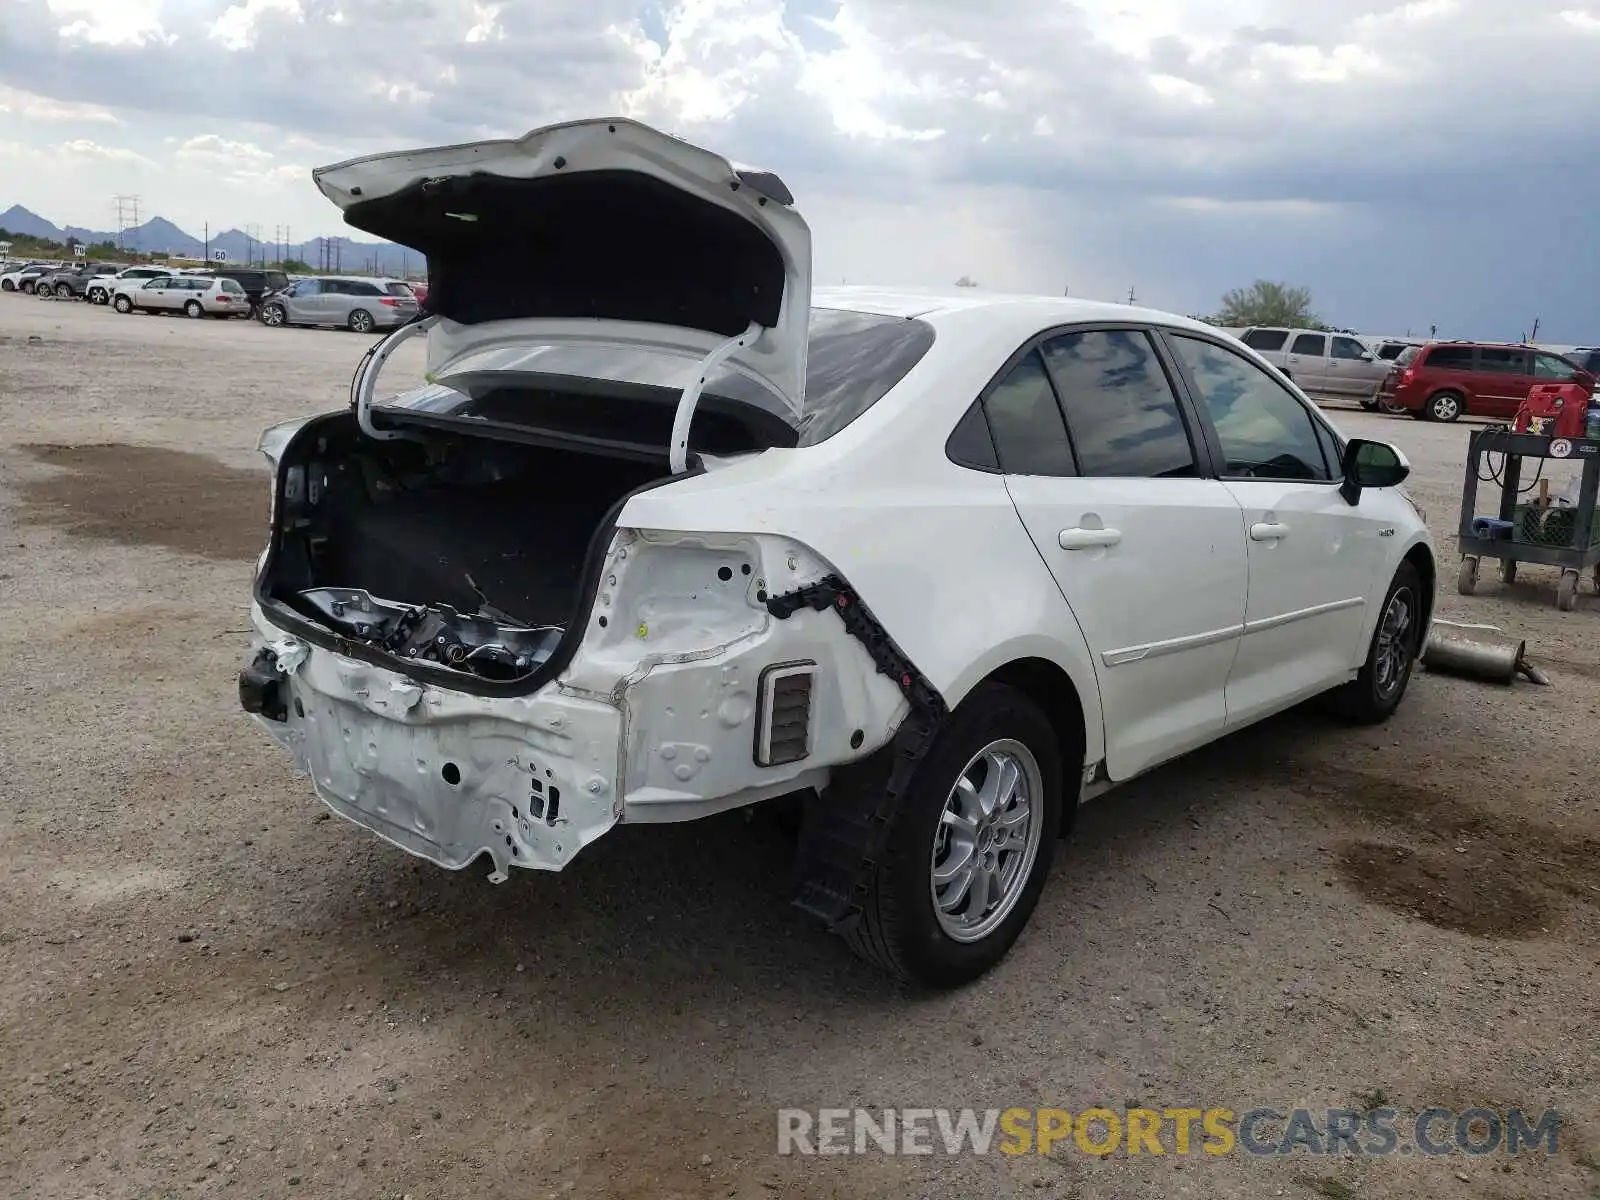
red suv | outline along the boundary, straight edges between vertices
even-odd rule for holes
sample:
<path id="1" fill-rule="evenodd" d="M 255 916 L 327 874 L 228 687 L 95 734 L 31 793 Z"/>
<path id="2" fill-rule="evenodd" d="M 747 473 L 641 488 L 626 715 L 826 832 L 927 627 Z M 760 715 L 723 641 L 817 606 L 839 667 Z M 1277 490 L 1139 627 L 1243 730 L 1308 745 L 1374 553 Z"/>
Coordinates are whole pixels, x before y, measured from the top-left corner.
<path id="1" fill-rule="evenodd" d="M 1380 404 L 1389 412 L 1409 411 L 1416 418 L 1455 422 L 1463 413 L 1510 420 L 1516 413 L 1533 385 L 1576 381 L 1592 391 L 1597 378 L 1560 355 L 1525 345 L 1491 344 L 1464 342 L 1433 342 L 1403 353 L 1378 392 Z"/>

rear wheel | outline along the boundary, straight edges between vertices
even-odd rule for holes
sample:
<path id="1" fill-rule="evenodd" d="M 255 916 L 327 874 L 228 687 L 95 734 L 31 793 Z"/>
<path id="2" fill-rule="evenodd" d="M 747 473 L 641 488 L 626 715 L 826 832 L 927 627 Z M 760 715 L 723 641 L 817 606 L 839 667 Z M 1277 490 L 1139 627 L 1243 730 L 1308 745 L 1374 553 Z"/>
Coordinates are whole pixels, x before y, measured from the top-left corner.
<path id="1" fill-rule="evenodd" d="M 1439 391 L 1429 398 L 1425 406 L 1425 411 L 1429 419 L 1444 422 L 1454 422 L 1461 416 L 1465 409 L 1464 399 L 1461 394 L 1453 391 Z"/>
<path id="2" fill-rule="evenodd" d="M 1003 684 L 984 684 L 957 709 L 914 774 L 892 825 L 858 925 L 846 936 L 855 952 L 905 979 L 934 988 L 952 988 L 982 976 L 1005 956 L 1032 914 L 1047 876 L 1060 826 L 1063 790 L 1061 751 L 1049 720 L 1028 696 Z"/>
<path id="3" fill-rule="evenodd" d="M 183 310 L 188 317 L 193 318 L 198 318 L 204 315 L 204 311 L 202 306 L 198 300 L 190 300 L 185 305 Z"/>
<path id="4" fill-rule="evenodd" d="M 1356 679 L 1336 690 L 1334 696 L 1336 706 L 1342 715 L 1356 723 L 1373 724 L 1388 720 L 1403 699 L 1420 647 L 1423 607 L 1420 575 L 1412 562 L 1402 562 L 1386 594 L 1366 661 Z"/>
<path id="5" fill-rule="evenodd" d="M 1565 612 L 1574 611 L 1576 603 L 1579 579 L 1579 573 L 1574 570 L 1563 571 L 1557 588 L 1556 603 L 1558 610 Z"/>
<path id="6" fill-rule="evenodd" d="M 1379 401 L 1374 397 L 1369 397 L 1359 401 L 1361 408 L 1366 411 L 1370 412 L 1379 410 Z"/>
<path id="7" fill-rule="evenodd" d="M 33 294 L 36 290 L 37 284 L 35 280 L 26 280 L 20 285 L 21 289 L 24 294 Z"/>
<path id="8" fill-rule="evenodd" d="M 375 325 L 374 319 L 368 311 L 358 308 L 351 312 L 348 319 L 348 326 L 351 331 L 358 333 L 370 333 Z"/>
<path id="9" fill-rule="evenodd" d="M 125 314 L 131 313 L 133 309 L 133 305 L 130 298 L 125 295 L 117 295 L 113 302 L 113 307 L 118 313 Z"/>

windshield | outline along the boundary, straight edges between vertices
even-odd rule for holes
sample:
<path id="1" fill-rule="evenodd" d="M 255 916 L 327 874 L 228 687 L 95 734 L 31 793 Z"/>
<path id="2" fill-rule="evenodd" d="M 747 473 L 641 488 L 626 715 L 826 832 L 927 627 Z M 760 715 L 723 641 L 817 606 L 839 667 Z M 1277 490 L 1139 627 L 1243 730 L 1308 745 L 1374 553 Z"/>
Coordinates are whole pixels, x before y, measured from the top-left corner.
<path id="1" fill-rule="evenodd" d="M 763 385 L 732 369 L 723 368 L 708 378 L 703 395 L 727 405 L 752 408 L 764 427 L 779 420 L 797 445 L 817 445 L 848 425 L 890 391 L 926 353 L 934 341 L 934 329 L 923 320 L 816 307 L 810 313 L 804 402 L 798 422 L 786 404 Z M 522 344 L 497 356 L 492 369 L 454 379 L 453 384 L 404 398 L 407 408 L 452 416 L 515 421 L 514 411 L 498 404 L 493 418 L 468 392 L 480 397 L 504 386 L 508 376 L 522 374 L 552 379 L 640 385 L 663 390 L 662 403 L 673 402 L 692 379 L 695 363 L 644 349 Z"/>

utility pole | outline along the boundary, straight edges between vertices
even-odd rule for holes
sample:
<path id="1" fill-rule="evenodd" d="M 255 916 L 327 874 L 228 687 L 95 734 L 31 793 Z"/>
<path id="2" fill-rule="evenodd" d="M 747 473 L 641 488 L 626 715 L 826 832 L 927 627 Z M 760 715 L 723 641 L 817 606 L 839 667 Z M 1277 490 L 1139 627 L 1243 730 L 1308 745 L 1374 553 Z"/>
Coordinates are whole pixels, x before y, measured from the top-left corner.
<path id="1" fill-rule="evenodd" d="M 209 221 L 204 223 L 204 247 L 203 260 L 208 263 L 210 262 L 210 257 Z"/>
<path id="2" fill-rule="evenodd" d="M 1540 318 L 1536 316 L 1532 326 L 1532 330 L 1527 340 L 1530 344 L 1536 343 L 1537 339 L 1540 322 Z"/>
<path id="3" fill-rule="evenodd" d="M 136 195 L 118 194 L 113 196 L 117 220 L 117 242 L 119 250 L 125 249 L 125 234 L 128 229 L 136 227 L 140 224 L 139 211 L 140 197 Z"/>
<path id="4" fill-rule="evenodd" d="M 1136 300 L 1136 295 L 1134 286 L 1131 284 L 1128 293 L 1127 304 L 1131 306 L 1135 304 Z"/>

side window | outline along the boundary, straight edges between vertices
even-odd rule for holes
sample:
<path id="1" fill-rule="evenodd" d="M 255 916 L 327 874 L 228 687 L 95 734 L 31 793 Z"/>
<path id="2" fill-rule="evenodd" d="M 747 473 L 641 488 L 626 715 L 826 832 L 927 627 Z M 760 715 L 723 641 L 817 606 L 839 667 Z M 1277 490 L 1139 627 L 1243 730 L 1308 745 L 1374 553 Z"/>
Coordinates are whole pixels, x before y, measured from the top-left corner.
<path id="1" fill-rule="evenodd" d="M 1303 333 L 1296 336 L 1289 353 L 1314 357 L 1324 357 L 1326 350 L 1326 339 L 1324 335 L 1312 333 Z"/>
<path id="2" fill-rule="evenodd" d="M 993 472 L 1000 471 L 999 462 L 981 402 L 974 402 L 956 425 L 946 444 L 946 455 L 956 464 L 978 470 Z"/>
<path id="3" fill-rule="evenodd" d="M 1366 347 L 1354 338 L 1343 336 L 1334 336 L 1332 340 L 1331 357 L 1336 359 L 1361 360 L 1371 353 Z"/>
<path id="4" fill-rule="evenodd" d="M 312 279 L 304 279 L 295 284 L 291 294 L 298 298 L 302 298 L 317 295 L 321 289 L 319 280 Z"/>
<path id="5" fill-rule="evenodd" d="M 1185 477 L 1197 474 L 1194 452 L 1175 395 L 1149 336 L 1141 331 L 1093 331 L 1063 334 L 1044 343 L 1044 357 L 1061 398 L 1082 475 L 1104 477 Z"/>
<path id="6" fill-rule="evenodd" d="M 1534 373 L 1538 378 L 1562 381 L 1571 380 L 1575 372 L 1575 367 L 1560 357 L 1549 353 L 1539 353 L 1535 355 Z"/>
<path id="7" fill-rule="evenodd" d="M 171 287 L 174 283 L 173 278 L 162 276 L 149 278 L 145 286 L 155 289 L 159 289 Z"/>
<path id="8" fill-rule="evenodd" d="M 1258 351 L 1276 351 L 1282 349 L 1288 337 L 1288 332 L 1284 330 L 1261 329 L 1247 331 L 1242 340 L 1244 344 Z"/>
<path id="9" fill-rule="evenodd" d="M 1528 356 L 1524 351 L 1499 347 L 1478 347 L 1479 371 L 1503 374 L 1527 374 L 1529 370 Z"/>
<path id="10" fill-rule="evenodd" d="M 1248 360 L 1215 344 L 1180 334 L 1168 333 L 1169 340 L 1194 381 L 1195 387 L 1216 429 L 1225 460 L 1225 473 L 1232 477 L 1321 481 L 1333 479 L 1311 415 L 1298 399 Z"/>
<path id="11" fill-rule="evenodd" d="M 1061 413 L 1038 351 L 1032 351 L 986 393 L 984 405 L 1001 468 L 1008 474 L 1056 476 L 1076 475 L 1071 451 Z"/>
<path id="12" fill-rule="evenodd" d="M 1437 346 L 1428 352 L 1425 366 L 1435 369 L 1470 371 L 1474 369 L 1474 352 L 1470 346 Z"/>

